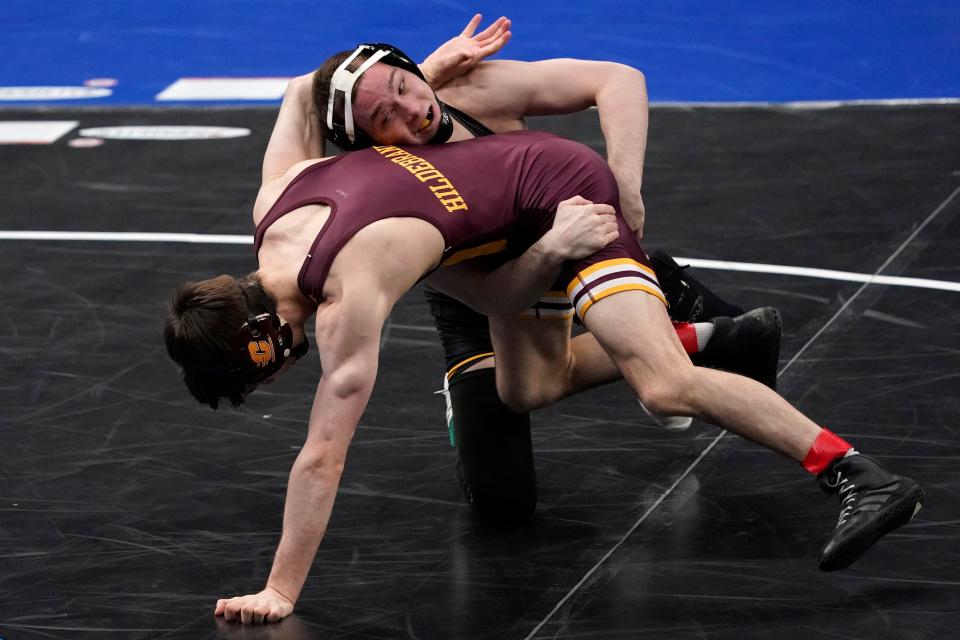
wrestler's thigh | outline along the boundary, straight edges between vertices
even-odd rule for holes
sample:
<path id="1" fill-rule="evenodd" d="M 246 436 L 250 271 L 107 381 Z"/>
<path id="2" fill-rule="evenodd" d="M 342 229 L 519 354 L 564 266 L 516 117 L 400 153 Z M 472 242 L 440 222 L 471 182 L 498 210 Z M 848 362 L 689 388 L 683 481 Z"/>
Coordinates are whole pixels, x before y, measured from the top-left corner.
<path id="1" fill-rule="evenodd" d="M 571 339 L 572 319 L 560 319 L 540 320 L 521 317 L 490 317 L 490 333 L 496 355 L 498 387 L 502 391 L 508 389 L 515 393 L 540 397 L 557 393 L 552 387 L 561 385 L 571 361 Z"/>
<path id="2" fill-rule="evenodd" d="M 658 298 L 641 291 L 623 291 L 599 300 L 590 307 L 584 319 L 584 323 L 632 384 L 648 381 L 660 381 L 692 366 L 673 327 L 664 305 Z"/>
<path id="3" fill-rule="evenodd" d="M 490 332 L 497 360 L 497 368 L 503 367 L 512 371 L 528 371 L 532 368 L 565 365 L 570 353 L 570 342 L 572 319 L 539 320 L 522 317 L 490 317 Z"/>
<path id="4" fill-rule="evenodd" d="M 566 390 L 565 395 L 576 393 L 618 380 L 622 377 L 618 368 L 609 355 L 590 332 L 585 332 L 574 337 L 571 341 L 572 362 L 573 366 L 570 372 L 569 389 Z"/>

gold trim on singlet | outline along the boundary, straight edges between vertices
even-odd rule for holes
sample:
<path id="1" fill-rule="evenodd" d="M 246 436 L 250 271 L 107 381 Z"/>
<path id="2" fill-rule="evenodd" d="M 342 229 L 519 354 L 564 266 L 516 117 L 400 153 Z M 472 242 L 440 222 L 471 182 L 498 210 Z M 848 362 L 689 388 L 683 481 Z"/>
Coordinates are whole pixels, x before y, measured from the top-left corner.
<path id="1" fill-rule="evenodd" d="M 456 365 L 449 370 L 446 375 L 447 379 L 449 380 L 458 372 L 467 365 L 481 359 L 494 356 L 494 352 L 486 352 L 469 357 Z"/>
<path id="2" fill-rule="evenodd" d="M 506 239 L 502 239 L 471 248 L 462 250 L 455 253 L 441 263 L 441 266 L 446 267 L 455 265 L 466 260 L 481 256 L 494 254 L 503 251 L 507 245 Z"/>

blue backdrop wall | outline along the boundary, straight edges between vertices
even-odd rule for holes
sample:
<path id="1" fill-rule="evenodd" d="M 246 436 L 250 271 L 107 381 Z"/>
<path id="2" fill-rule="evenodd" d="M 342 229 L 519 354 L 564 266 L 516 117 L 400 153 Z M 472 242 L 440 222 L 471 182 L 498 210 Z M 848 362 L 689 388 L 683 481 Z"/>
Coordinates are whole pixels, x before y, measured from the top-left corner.
<path id="1" fill-rule="evenodd" d="M 111 96 L 84 103 L 148 104 L 177 78 L 204 76 L 287 76 L 305 72 L 332 52 L 348 48 L 363 39 L 394 42 L 418 58 L 461 29 L 475 11 L 485 14 L 485 23 L 502 14 L 512 17 L 514 38 L 500 56 L 524 60 L 558 57 L 606 59 L 628 63 L 646 72 L 652 101 L 769 101 L 960 97 L 960 3 L 953 0 L 876 1 L 872 2 L 655 0 L 619 3 L 610 0 L 464 4 L 445 0 L 419 2 L 331 2 L 323 0 L 103 0 L 82 2 L 61 0 L 6 0 L 0 4 L 0 86 L 77 85 L 98 77 L 118 80 Z"/>

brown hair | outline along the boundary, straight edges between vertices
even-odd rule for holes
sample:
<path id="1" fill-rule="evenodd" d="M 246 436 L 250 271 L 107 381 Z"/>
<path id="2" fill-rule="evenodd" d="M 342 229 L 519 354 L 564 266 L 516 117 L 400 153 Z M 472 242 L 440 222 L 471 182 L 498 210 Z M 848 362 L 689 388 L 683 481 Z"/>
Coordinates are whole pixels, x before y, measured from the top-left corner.
<path id="1" fill-rule="evenodd" d="M 172 292 L 164 335 L 168 354 L 182 369 L 186 385 L 195 399 L 216 409 L 222 396 L 229 398 L 234 407 L 243 403 L 246 393 L 246 384 L 231 373 L 231 343 L 239 329 L 250 315 L 276 312 L 276 304 L 265 291 L 256 272 L 239 280 L 227 274 L 198 282 L 187 282 Z"/>
<path id="2" fill-rule="evenodd" d="M 312 94 L 315 111 L 319 120 L 320 130 L 324 138 L 332 142 L 329 130 L 326 125 L 327 114 L 329 101 L 331 80 L 337 68 L 352 54 L 353 50 L 339 52 L 330 57 L 314 72 L 312 88 Z M 370 55 L 362 53 L 357 56 L 356 60 L 362 64 Z M 351 99 L 355 97 L 358 84 L 354 84 Z"/>

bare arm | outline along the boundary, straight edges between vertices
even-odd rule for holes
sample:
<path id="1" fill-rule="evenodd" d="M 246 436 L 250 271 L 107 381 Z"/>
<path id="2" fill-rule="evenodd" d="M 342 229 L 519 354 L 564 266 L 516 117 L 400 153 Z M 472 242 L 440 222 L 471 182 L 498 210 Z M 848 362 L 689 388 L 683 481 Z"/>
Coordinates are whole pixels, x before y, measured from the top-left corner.
<path id="1" fill-rule="evenodd" d="M 578 196 L 559 203 L 552 228 L 523 254 L 493 270 L 484 270 L 478 261 L 467 261 L 456 266 L 442 267 L 433 273 L 428 280 L 431 285 L 486 315 L 516 315 L 533 306 L 555 281 L 561 267 L 566 260 L 582 258 L 595 252 L 616 239 L 618 235 L 613 206 L 602 204 L 594 204 Z"/>
<path id="2" fill-rule="evenodd" d="M 519 257 L 509 261 L 491 271 L 485 268 L 482 260 L 468 260 L 455 266 L 441 267 L 426 280 L 431 286 L 459 300 L 479 313 L 486 315 L 516 315 L 534 305 L 555 280 L 563 263 L 563 258 L 546 244 L 538 242 Z"/>
<path id="3" fill-rule="evenodd" d="M 308 436 L 291 469 L 285 504 L 282 535 L 265 589 L 259 593 L 218 602 L 215 613 L 231 620 L 239 617 L 242 623 L 274 621 L 290 614 L 298 598 L 330 519 L 349 444 L 371 394 L 377 373 L 380 331 L 391 306 L 370 287 L 363 287 L 363 294 L 347 297 L 317 314 L 316 339 L 323 363 L 323 375 L 318 386 L 309 422 Z"/>
<path id="4" fill-rule="evenodd" d="M 308 437 L 291 470 L 284 513 L 283 532 L 267 585 L 296 602 L 329 520 L 349 444 L 371 394 L 377 372 L 380 334 L 387 310 L 370 310 L 364 305 L 341 302 L 339 310 L 327 310 L 327 318 L 317 320 L 317 345 L 323 356 L 324 373 L 318 387 L 310 417 Z"/>
<path id="5" fill-rule="evenodd" d="M 319 129 L 319 121 L 314 110 L 312 96 L 313 73 L 293 78 L 288 84 L 274 128 L 264 156 L 262 171 L 262 182 L 266 183 L 285 174 L 291 167 L 305 160 L 321 158 L 325 153 L 325 145 Z"/>
<path id="6" fill-rule="evenodd" d="M 643 169 L 648 127 L 648 98 L 644 75 L 638 70 L 618 63 L 567 59 L 555 59 L 528 63 L 504 60 L 484 62 L 468 75 L 453 83 L 449 96 L 451 102 L 482 120 L 517 120 L 525 116 L 569 113 L 596 106 L 607 147 L 608 162 L 618 182 L 623 213 L 629 225 L 641 236 L 645 213 L 641 196 Z"/>

